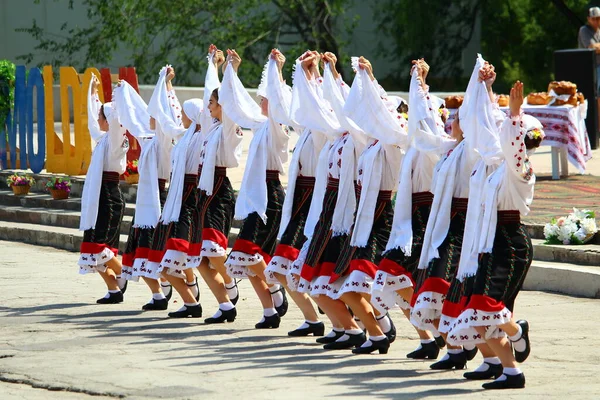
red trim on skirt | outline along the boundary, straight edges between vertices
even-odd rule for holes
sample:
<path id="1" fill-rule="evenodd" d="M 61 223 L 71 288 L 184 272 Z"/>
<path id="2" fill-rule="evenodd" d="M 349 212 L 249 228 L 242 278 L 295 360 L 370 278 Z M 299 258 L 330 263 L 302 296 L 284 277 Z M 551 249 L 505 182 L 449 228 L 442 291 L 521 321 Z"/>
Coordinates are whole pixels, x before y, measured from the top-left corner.
<path id="1" fill-rule="evenodd" d="M 343 276 L 347 276 L 355 271 L 359 271 L 369 275 L 373 280 L 377 271 L 377 265 L 367 260 L 363 259 L 355 259 L 350 261 L 348 269 L 344 272 Z M 334 283 L 341 276 L 332 272 L 330 282 L 328 283 Z"/>
<path id="2" fill-rule="evenodd" d="M 189 248 L 188 254 L 190 257 L 199 256 L 201 252 L 201 249 L 202 243 L 190 243 Z"/>
<path id="3" fill-rule="evenodd" d="M 226 250 L 228 246 L 228 240 L 224 233 L 216 229 L 212 228 L 204 228 L 202 231 L 202 240 L 208 240 L 218 244 L 220 246 Z"/>
<path id="4" fill-rule="evenodd" d="M 263 251 L 261 247 L 254 243 L 250 241 L 243 239 L 237 239 L 234 244 L 232 251 L 237 251 L 252 255 L 259 253 L 263 258 L 266 264 L 270 263 L 271 256 Z"/>
<path id="5" fill-rule="evenodd" d="M 149 250 L 148 256 L 148 260 L 151 262 L 155 262 L 160 263 L 162 260 L 166 252 L 166 250 Z"/>
<path id="6" fill-rule="evenodd" d="M 135 257 L 134 253 L 129 253 L 127 254 L 123 254 L 122 259 L 122 265 L 127 267 L 131 267 L 133 264 Z"/>
<path id="7" fill-rule="evenodd" d="M 388 258 L 383 258 L 379 264 L 378 269 L 389 274 L 396 276 L 405 275 L 410 278 L 414 287 L 415 283 L 411 273 L 407 271 L 404 267 Z"/>
<path id="8" fill-rule="evenodd" d="M 445 280 L 441 278 L 430 277 L 425 280 L 419 291 L 414 293 L 411 302 L 411 306 L 414 306 L 417 299 L 419 295 L 425 292 L 430 292 L 439 293 L 445 296 L 449 289 L 450 283 Z"/>
<path id="9" fill-rule="evenodd" d="M 169 238 L 167 241 L 165 249 L 168 250 L 173 250 L 182 252 L 187 254 L 189 250 L 189 243 L 187 240 L 175 238 Z"/>
<path id="10" fill-rule="evenodd" d="M 471 309 L 478 310 L 486 312 L 497 312 L 501 311 L 506 307 L 504 302 L 501 300 L 497 300 L 485 295 L 476 295 L 472 295 L 468 304 L 464 309 Z"/>
<path id="11" fill-rule="evenodd" d="M 83 253 L 97 254 L 102 252 L 105 248 L 107 248 L 113 252 L 116 257 L 120 251 L 116 248 L 112 248 L 107 245 L 102 243 L 82 242 L 81 246 L 80 247 L 80 252 Z"/>
<path id="12" fill-rule="evenodd" d="M 287 259 L 291 261 L 293 261 L 297 259 L 299 255 L 300 250 L 299 250 L 292 246 L 281 244 L 279 244 L 276 248 L 274 254 L 274 256 L 279 256 Z"/>
<path id="13" fill-rule="evenodd" d="M 135 258 L 138 259 L 147 259 L 149 256 L 150 248 L 146 247 L 138 247 L 135 252 Z"/>
<path id="14" fill-rule="evenodd" d="M 321 269 L 322 263 L 320 263 L 314 266 L 314 267 L 309 265 L 305 263 L 302 267 L 300 273 L 301 278 L 305 279 L 305 280 L 310 282 L 316 276 L 318 276 Z"/>

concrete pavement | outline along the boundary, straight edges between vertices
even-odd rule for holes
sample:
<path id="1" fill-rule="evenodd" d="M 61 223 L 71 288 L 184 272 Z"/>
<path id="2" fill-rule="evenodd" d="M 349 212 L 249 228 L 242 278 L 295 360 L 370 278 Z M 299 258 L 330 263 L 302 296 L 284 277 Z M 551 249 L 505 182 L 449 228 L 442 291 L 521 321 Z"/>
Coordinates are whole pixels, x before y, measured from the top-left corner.
<path id="1" fill-rule="evenodd" d="M 253 329 L 261 314 L 259 303 L 248 282 L 242 282 L 238 319 L 232 324 L 205 326 L 198 320 L 168 320 L 165 312 L 143 313 L 138 310 L 150 297 L 143 283 L 129 285 L 124 305 L 100 306 L 93 303 L 105 291 L 99 276 L 78 276 L 77 271 L 77 254 L 46 247 L 38 247 L 10 242 L 0 242 L 0 281 L 3 293 L 0 309 L 0 399 L 76 399 L 94 396 L 133 398 L 210 399 L 265 399 L 377 398 L 384 399 L 445 398 L 499 398 L 499 393 L 482 392 L 478 382 L 465 382 L 461 372 L 434 372 L 428 369 L 430 362 L 410 361 L 403 356 L 417 346 L 414 333 L 398 311 L 391 313 L 398 329 L 398 338 L 387 355 L 354 356 L 347 352 L 325 352 L 310 338 L 288 338 L 285 333 L 301 324 L 301 315 L 293 304 L 278 330 L 260 331 Z M 503 398 L 547 399 L 552 398 L 587 399 L 600 397 L 600 382 L 597 378 L 600 355 L 592 320 L 600 311 L 600 301 L 538 292 L 523 292 L 517 303 L 518 318 L 528 318 L 531 325 L 532 355 L 523 366 L 527 379 L 527 389 L 504 392 Z M 202 301 L 205 316 L 210 316 L 218 305 L 202 284 Z M 169 309 L 177 309 L 182 303 L 175 294 Z M 469 366 L 474 369 L 481 360 L 479 356 Z"/>

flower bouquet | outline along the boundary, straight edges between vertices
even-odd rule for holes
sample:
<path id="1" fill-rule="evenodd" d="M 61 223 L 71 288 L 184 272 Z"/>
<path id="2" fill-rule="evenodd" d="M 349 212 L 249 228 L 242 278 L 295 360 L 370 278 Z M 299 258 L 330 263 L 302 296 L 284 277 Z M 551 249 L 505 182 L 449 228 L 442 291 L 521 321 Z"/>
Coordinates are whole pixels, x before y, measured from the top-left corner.
<path id="1" fill-rule="evenodd" d="M 128 161 L 127 164 L 125 173 L 123 174 L 127 183 L 130 184 L 137 184 L 139 181 L 138 164 L 138 160 L 134 160 L 132 161 Z"/>
<path id="2" fill-rule="evenodd" d="M 58 200 L 67 199 L 71 190 L 71 182 L 69 178 L 54 177 L 49 179 L 46 183 L 46 188 L 52 196 L 54 200 Z"/>
<path id="3" fill-rule="evenodd" d="M 9 176 L 6 180 L 8 186 L 12 188 L 14 195 L 24 195 L 28 194 L 31 187 L 36 181 L 30 176 L 26 175 L 20 175 L 15 173 L 15 174 Z"/>
<path id="4" fill-rule="evenodd" d="M 544 230 L 545 244 L 563 244 L 567 245 L 572 244 L 578 245 L 587 243 L 592 239 L 598 230 L 595 220 L 595 212 L 588 210 L 579 210 L 574 207 L 573 212 L 566 217 L 562 217 L 558 219 L 552 219 L 551 223 L 545 225 Z"/>

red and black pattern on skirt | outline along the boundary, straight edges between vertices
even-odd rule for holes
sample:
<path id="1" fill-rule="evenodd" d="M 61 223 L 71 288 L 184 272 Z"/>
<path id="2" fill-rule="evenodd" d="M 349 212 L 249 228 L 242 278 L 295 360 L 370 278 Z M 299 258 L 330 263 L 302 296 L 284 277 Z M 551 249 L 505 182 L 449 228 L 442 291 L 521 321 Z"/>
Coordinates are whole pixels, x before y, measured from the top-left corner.
<path id="1" fill-rule="evenodd" d="M 138 277 L 140 272 L 139 270 L 140 266 L 134 266 L 136 259 L 144 259 L 142 262 L 144 267 L 146 263 L 150 249 L 154 232 L 154 228 L 146 228 L 134 227 L 135 219 L 135 210 L 130 228 L 125 252 L 123 253 L 122 260 L 123 269 L 122 274 L 125 278 L 130 279 L 134 278 L 135 272 Z M 166 183 L 166 179 L 158 179 L 159 195 L 161 210 L 166 200 L 167 192 L 165 188 Z"/>
<path id="2" fill-rule="evenodd" d="M 466 219 L 467 204 L 468 198 L 453 198 L 452 203 L 450 226 L 446 237 L 438 249 L 440 257 L 432 260 L 424 273 L 419 273 L 419 278 L 413 299 L 411 315 L 411 322 L 420 329 L 429 329 L 434 320 L 441 318 L 442 307 L 450 286 L 450 282 L 455 276 L 459 264 Z"/>
<path id="3" fill-rule="evenodd" d="M 121 224 L 125 209 L 125 200 L 119 185 L 119 174 L 116 172 L 108 172 L 104 171 L 102 175 L 102 180 L 99 199 L 98 200 L 98 214 L 94 228 L 84 231 L 83 236 L 83 241 L 80 247 L 80 256 L 79 263 L 81 273 L 95 272 L 95 270 L 106 271 L 104 264 L 112 258 L 118 255 Z"/>
<path id="4" fill-rule="evenodd" d="M 307 239 L 303 232 L 309 212 L 314 190 L 315 178 L 313 177 L 298 176 L 295 185 L 291 217 L 271 260 L 265 272 L 268 282 L 273 283 L 278 283 L 277 278 L 272 274 L 277 273 L 283 275 L 288 274 L 293 263 L 297 258 L 302 247 Z"/>
<path id="5" fill-rule="evenodd" d="M 329 177 L 327 183 L 326 191 L 324 195 L 321 213 L 315 227 L 305 261 L 300 274 L 301 278 L 309 282 L 319 273 L 320 264 L 325 261 L 322 256 L 329 254 L 329 262 L 336 262 L 342 243 L 332 246 L 339 248 L 337 253 L 334 258 L 332 252 L 325 252 L 332 235 L 331 226 L 339 189 L 339 180 L 334 178 Z M 345 236 L 337 236 L 335 241 L 338 242 Z"/>
<path id="6" fill-rule="evenodd" d="M 391 230 L 393 218 L 393 205 L 391 199 L 392 191 L 379 191 L 374 216 L 373 225 L 366 246 L 362 247 L 356 247 L 350 246 L 351 238 L 347 238 L 344 248 L 337 261 L 335 270 L 330 279 L 332 286 L 329 297 L 338 298 L 347 292 L 370 293 L 377 269 L 377 266 L 382 259 L 382 254 L 388 242 Z"/>
<path id="7" fill-rule="evenodd" d="M 412 194 L 412 219 L 411 219 L 413 238 L 410 256 L 406 256 L 400 248 L 395 248 L 384 253 L 378 269 L 392 276 L 399 276 L 406 275 L 412 282 L 413 286 L 416 284 L 414 279 L 421 254 L 427 221 L 430 213 L 433 196 L 430 192 L 421 192 Z"/>
<path id="8" fill-rule="evenodd" d="M 475 331 L 474 326 L 488 326 L 489 337 L 501 337 L 505 335 L 497 326 L 510 322 L 514 308 L 515 300 L 522 287 L 532 262 L 533 256 L 533 248 L 531 240 L 524 226 L 520 222 L 520 215 L 518 211 L 499 211 L 498 215 L 496 232 L 492 252 L 480 255 L 478 271 L 473 281 L 472 289 L 467 284 L 465 301 L 466 305 L 453 326 L 448 337 L 455 343 L 483 343 L 483 338 Z"/>
<path id="9" fill-rule="evenodd" d="M 196 220 L 194 217 L 196 212 L 197 194 L 197 175 L 185 174 L 181 208 L 178 221 L 171 222 L 165 225 L 160 221 L 155 229 L 148 257 L 150 265 L 146 265 L 150 269 L 149 273 L 154 277 L 158 277 L 163 268 L 170 268 L 174 270 L 168 272 L 179 276 L 186 267 L 187 252 L 189 251 L 189 242 L 191 234 L 196 228 Z"/>
<path id="10" fill-rule="evenodd" d="M 228 236 L 231 229 L 235 205 L 235 194 L 230 181 L 226 174 L 226 167 L 216 167 L 215 172 L 213 194 L 209 196 L 205 191 L 199 191 L 197 207 L 197 229 L 193 232 L 188 255 L 188 262 L 191 267 L 198 267 L 203 257 L 212 257 L 225 256 L 228 245 Z"/>
<path id="11" fill-rule="evenodd" d="M 285 196 L 285 192 L 281 184 L 278 171 L 267 170 L 267 194 L 268 198 L 266 214 L 267 218 L 266 225 L 255 211 L 245 219 L 229 256 L 226 262 L 229 271 L 232 277 L 243 278 L 253 274 L 247 267 L 258 263 L 263 260 L 268 264 L 275 249 L 277 238 L 278 230 L 281 220 L 283 203 Z"/>

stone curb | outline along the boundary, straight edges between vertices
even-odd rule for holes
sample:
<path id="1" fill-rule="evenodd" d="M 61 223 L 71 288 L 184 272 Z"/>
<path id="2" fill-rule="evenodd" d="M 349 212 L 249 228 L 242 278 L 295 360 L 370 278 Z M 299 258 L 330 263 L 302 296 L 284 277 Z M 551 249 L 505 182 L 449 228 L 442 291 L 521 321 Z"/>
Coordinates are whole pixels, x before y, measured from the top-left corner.
<path id="1" fill-rule="evenodd" d="M 600 267 L 600 245 L 590 244 L 577 246 L 555 245 L 547 245 L 543 243 L 544 241 L 540 239 L 532 239 L 534 247 L 534 260 L 567 263 Z"/>
<path id="2" fill-rule="evenodd" d="M 524 290 L 536 290 L 557 292 L 569 295 L 590 298 L 600 298 L 600 268 L 582 266 L 578 265 L 553 263 L 534 261 L 529 271 L 523 286 Z"/>

